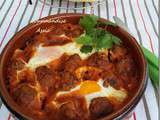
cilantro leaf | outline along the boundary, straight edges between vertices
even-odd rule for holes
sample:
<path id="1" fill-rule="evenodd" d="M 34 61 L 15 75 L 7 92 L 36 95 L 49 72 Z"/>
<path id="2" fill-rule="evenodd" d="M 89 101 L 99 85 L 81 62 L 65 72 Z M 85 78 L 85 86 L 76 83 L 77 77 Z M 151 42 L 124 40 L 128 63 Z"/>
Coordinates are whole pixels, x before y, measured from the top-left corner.
<path id="1" fill-rule="evenodd" d="M 83 16 L 80 20 L 80 24 L 86 31 L 87 32 L 94 28 L 95 27 L 97 23 L 98 17 L 93 15 L 87 15 Z"/>
<path id="2" fill-rule="evenodd" d="M 109 25 L 114 27 L 118 26 L 117 25 L 109 21 L 105 22 L 98 21 L 98 17 L 96 16 L 85 15 L 87 16 L 83 16 L 80 20 L 80 25 L 84 28 L 85 32 L 86 33 L 82 35 L 76 39 L 76 43 L 79 44 L 83 45 L 82 46 L 80 50 L 83 53 L 88 53 L 92 52 L 93 48 L 94 49 L 98 51 L 104 49 L 108 49 L 113 48 L 111 47 L 115 44 L 119 45 L 121 44 L 121 40 L 117 37 L 111 33 L 105 30 L 98 25 Z"/>
<path id="3" fill-rule="evenodd" d="M 100 41 L 98 40 L 101 40 L 103 36 L 108 32 L 102 29 L 95 29 L 93 34 L 95 35 L 91 38 L 93 38 L 93 42 L 96 44 L 98 44 L 96 43 Z"/>
<path id="4" fill-rule="evenodd" d="M 81 36 L 76 39 L 76 43 L 79 44 L 88 45 L 92 45 L 92 38 L 88 35 L 84 35 L 86 36 Z"/>
<path id="5" fill-rule="evenodd" d="M 96 37 L 97 31 L 94 27 L 92 30 L 91 28 L 91 30 L 87 32 L 87 35 L 91 37 L 92 39 Z"/>
<path id="6" fill-rule="evenodd" d="M 112 49 L 113 43 L 112 39 L 111 41 L 112 35 L 110 34 L 106 34 L 99 39 L 98 40 L 96 48 L 97 51 L 98 49 L 98 51 L 104 48 L 110 49 L 111 47 Z"/>
<path id="7" fill-rule="evenodd" d="M 83 45 L 80 50 L 82 53 L 88 53 L 92 52 L 93 48 L 92 46 L 88 45 Z"/>
<path id="8" fill-rule="evenodd" d="M 112 40 L 114 44 L 120 45 L 121 44 L 121 40 L 117 37 L 113 35 L 112 36 Z"/>
<path id="9" fill-rule="evenodd" d="M 96 34 L 98 37 L 103 36 L 107 33 L 107 31 L 102 29 L 96 29 Z"/>

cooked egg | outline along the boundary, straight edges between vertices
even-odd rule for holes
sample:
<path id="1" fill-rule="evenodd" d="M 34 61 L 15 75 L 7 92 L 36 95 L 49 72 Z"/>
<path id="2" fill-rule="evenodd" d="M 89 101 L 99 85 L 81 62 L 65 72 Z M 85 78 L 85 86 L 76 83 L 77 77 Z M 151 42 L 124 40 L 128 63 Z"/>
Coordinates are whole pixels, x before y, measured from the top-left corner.
<path id="1" fill-rule="evenodd" d="M 78 54 L 82 59 L 86 59 L 89 56 L 94 53 L 94 52 L 87 54 L 83 54 L 85 53 L 80 52 L 80 47 L 82 47 L 78 45 L 74 42 L 70 43 L 69 43 L 62 46 L 50 46 L 44 47 L 41 45 L 36 48 L 36 51 L 33 56 L 29 61 L 27 65 L 29 68 L 34 69 L 38 67 L 46 64 L 50 62 L 59 58 L 65 53 L 69 55 Z"/>
<path id="2" fill-rule="evenodd" d="M 33 57 L 30 59 L 27 65 L 27 67 L 32 68 L 30 69 L 34 69 L 42 65 L 48 64 L 47 63 L 52 61 L 53 60 L 57 59 L 64 53 L 58 48 L 60 47 L 51 47 L 53 46 L 49 47 L 51 46 L 47 47 L 39 46 L 36 48 L 36 50 Z"/>
<path id="3" fill-rule="evenodd" d="M 92 99 L 99 97 L 101 97 L 114 98 L 116 101 L 121 103 L 122 102 L 126 99 L 124 98 L 127 98 L 127 91 L 126 90 L 122 88 L 119 90 L 117 90 L 111 86 L 105 87 L 103 85 L 103 80 L 99 80 L 97 84 L 100 86 L 101 90 L 97 92 L 94 92 L 85 96 L 85 98 L 88 104 L 86 105 L 89 105 L 90 104 Z"/>
<path id="4" fill-rule="evenodd" d="M 127 98 L 127 92 L 126 90 L 122 88 L 119 90 L 117 90 L 111 86 L 105 87 L 103 86 L 103 82 L 104 82 L 101 78 L 100 80 L 96 82 L 97 81 L 85 81 L 83 82 L 79 85 L 69 91 L 61 91 L 57 93 L 56 97 L 63 96 L 63 95 L 72 94 L 81 95 L 85 97 L 87 104 L 87 106 L 89 106 L 91 102 L 94 98 L 101 97 L 113 98 L 117 101 L 121 103 L 122 102 Z"/>

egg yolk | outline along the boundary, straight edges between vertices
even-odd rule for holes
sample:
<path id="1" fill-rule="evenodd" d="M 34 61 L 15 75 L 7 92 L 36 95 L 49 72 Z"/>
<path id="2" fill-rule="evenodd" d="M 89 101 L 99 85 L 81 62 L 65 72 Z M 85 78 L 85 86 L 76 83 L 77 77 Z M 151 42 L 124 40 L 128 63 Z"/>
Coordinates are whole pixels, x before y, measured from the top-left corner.
<path id="1" fill-rule="evenodd" d="M 79 94 L 84 95 L 93 93 L 97 92 L 101 90 L 101 88 L 97 83 L 96 81 L 85 81 L 81 83 L 80 88 L 78 91 Z"/>

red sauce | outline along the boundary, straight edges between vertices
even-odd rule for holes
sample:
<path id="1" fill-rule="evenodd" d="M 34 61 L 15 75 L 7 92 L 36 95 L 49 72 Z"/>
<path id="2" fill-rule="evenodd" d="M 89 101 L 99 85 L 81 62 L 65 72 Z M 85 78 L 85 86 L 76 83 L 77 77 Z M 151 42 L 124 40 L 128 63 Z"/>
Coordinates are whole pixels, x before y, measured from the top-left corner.
<path id="1" fill-rule="evenodd" d="M 22 50 L 15 51 L 13 57 L 12 57 L 8 66 L 8 75 L 10 82 L 10 92 L 15 102 L 23 108 L 25 108 L 24 111 L 27 111 L 29 115 L 38 120 L 87 120 L 98 119 L 104 117 L 117 111 L 129 101 L 133 96 L 139 86 L 138 78 L 138 74 L 136 71 L 136 64 L 130 52 L 124 45 L 116 46 L 109 50 L 109 54 L 103 53 L 95 53 L 90 56 L 85 60 L 82 60 L 78 54 L 70 55 L 65 54 L 61 56 L 58 60 L 53 61 L 43 66 L 40 66 L 33 71 L 25 67 L 25 65 L 33 55 L 35 50 L 35 47 L 41 43 L 45 46 L 63 45 L 73 41 L 73 39 L 83 33 L 83 29 L 77 25 L 68 24 L 64 24 L 60 26 L 55 26 L 51 28 L 51 32 L 39 34 L 32 38 L 31 37 L 31 42 L 27 43 L 24 49 Z M 89 108 L 87 108 L 87 104 L 84 96 L 76 94 L 71 94 L 65 95 L 55 98 L 57 92 L 62 91 L 68 91 L 80 84 L 81 82 L 89 80 L 98 81 L 101 77 L 104 81 L 103 86 L 106 87 L 110 85 L 117 90 L 123 87 L 128 93 L 128 97 L 124 102 L 117 104 L 114 98 L 101 97 L 95 98 L 91 101 Z M 79 74 L 75 73 L 78 69 L 85 66 L 91 68 L 86 70 Z M 21 73 L 17 76 L 17 71 L 21 71 Z M 67 36 L 57 36 L 62 34 Z"/>

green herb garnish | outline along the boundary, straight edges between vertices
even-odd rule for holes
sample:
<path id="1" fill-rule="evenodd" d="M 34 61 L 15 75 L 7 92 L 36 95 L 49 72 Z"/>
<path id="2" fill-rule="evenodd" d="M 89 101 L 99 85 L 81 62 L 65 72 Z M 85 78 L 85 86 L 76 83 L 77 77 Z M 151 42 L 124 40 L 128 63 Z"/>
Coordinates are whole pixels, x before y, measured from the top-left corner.
<path id="1" fill-rule="evenodd" d="M 108 21 L 106 22 L 100 22 L 98 21 L 98 17 L 93 15 L 85 15 L 87 16 L 83 16 L 80 20 L 80 25 L 84 28 L 85 32 L 85 33 L 81 35 L 81 36 L 76 39 L 76 43 L 82 45 L 81 50 L 82 53 L 88 53 L 92 52 L 93 48 L 94 49 L 97 51 L 99 51 L 103 49 L 108 49 L 113 48 L 111 47 L 115 44 L 119 44 L 118 45 L 122 42 L 121 41 L 120 39 L 109 32 L 103 29 L 97 28 L 100 24 L 113 26 L 114 27 L 117 25 L 113 23 Z"/>
<path id="2" fill-rule="evenodd" d="M 76 43 L 86 45 L 92 45 L 92 37 L 91 37 L 87 35 L 82 36 L 84 35 L 81 36 L 76 39 Z"/>
<path id="3" fill-rule="evenodd" d="M 80 50 L 82 53 L 88 53 L 92 52 L 93 47 L 89 45 L 83 45 Z"/>
<path id="4" fill-rule="evenodd" d="M 83 16 L 80 20 L 80 25 L 85 29 L 87 33 L 91 31 L 97 24 L 98 17 L 93 15 L 85 15 L 87 16 Z"/>

